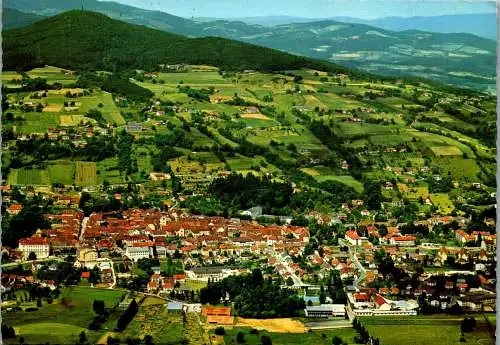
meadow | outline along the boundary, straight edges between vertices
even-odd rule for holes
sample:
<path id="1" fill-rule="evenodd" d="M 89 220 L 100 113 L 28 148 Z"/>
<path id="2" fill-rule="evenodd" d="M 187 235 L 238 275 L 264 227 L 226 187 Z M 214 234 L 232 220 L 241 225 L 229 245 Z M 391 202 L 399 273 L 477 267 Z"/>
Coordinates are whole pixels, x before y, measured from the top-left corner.
<path id="1" fill-rule="evenodd" d="M 240 331 L 244 333 L 245 337 L 245 343 L 249 345 L 261 345 L 261 336 L 266 335 L 270 337 L 272 341 L 272 344 L 281 345 L 331 345 L 333 336 L 338 336 L 345 342 L 348 344 L 355 344 L 354 338 L 356 334 L 355 330 L 351 328 L 340 328 L 333 330 L 321 330 L 304 333 L 278 333 L 263 331 L 264 330 L 258 331 L 258 334 L 250 334 L 250 328 L 240 327 L 234 327 L 230 328 L 226 328 L 226 333 L 224 336 L 224 341 L 226 345 L 237 345 L 236 336 Z"/>
<path id="2" fill-rule="evenodd" d="M 454 345 L 461 344 L 460 339 L 460 325 L 463 317 L 449 316 L 414 316 L 410 317 L 362 317 L 360 320 L 370 334 L 380 339 L 380 344 L 421 345 L 433 344 Z M 466 343 L 473 344 L 493 344 L 494 342 L 489 333 L 484 318 L 476 317 L 478 328 L 473 332 L 465 334 Z"/>
<path id="3" fill-rule="evenodd" d="M 85 331 L 90 342 L 94 344 L 104 331 L 89 331 L 87 327 L 95 315 L 92 309 L 92 302 L 97 299 L 104 300 L 106 308 L 111 308 L 115 307 L 126 293 L 125 291 L 121 290 L 100 289 L 87 287 L 72 287 L 68 288 L 63 288 L 60 297 L 51 304 L 44 302 L 42 307 L 38 311 L 29 312 L 23 311 L 2 313 L 2 321 L 18 330 L 16 338 L 5 340 L 7 344 L 15 344 L 19 343 L 19 336 L 24 336 L 26 343 L 37 343 L 41 338 L 53 344 L 61 344 L 74 343 L 78 338 L 80 332 Z"/>

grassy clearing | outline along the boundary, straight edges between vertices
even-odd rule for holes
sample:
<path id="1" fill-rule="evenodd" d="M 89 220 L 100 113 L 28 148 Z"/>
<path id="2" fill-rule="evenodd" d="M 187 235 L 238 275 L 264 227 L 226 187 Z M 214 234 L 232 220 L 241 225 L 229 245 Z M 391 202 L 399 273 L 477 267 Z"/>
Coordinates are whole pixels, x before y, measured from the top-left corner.
<path id="1" fill-rule="evenodd" d="M 68 324 L 60 323 L 41 322 L 39 323 L 32 323 L 18 327 L 16 338 L 7 340 L 5 339 L 6 343 L 19 343 L 19 339 L 22 335 L 26 343 L 38 343 L 42 338 L 44 342 L 55 344 L 64 344 L 73 343 L 75 344 L 79 342 L 79 335 L 83 330 L 86 334 L 88 339 L 93 340 L 97 339 L 99 332 L 90 331 L 86 328 Z"/>
<path id="2" fill-rule="evenodd" d="M 54 128 L 59 125 L 60 117 L 60 113 L 47 113 L 26 113 L 22 114 L 24 121 L 15 125 L 14 127 L 14 131 L 19 134 L 28 134 L 35 133 L 42 134 L 46 133 L 49 128 Z"/>
<path id="3" fill-rule="evenodd" d="M 92 186 L 97 184 L 97 167 L 95 162 L 76 162 L 76 174 L 75 181 L 76 185 L 81 186 Z"/>
<path id="4" fill-rule="evenodd" d="M 26 312 L 22 311 L 2 314 L 2 321 L 20 330 L 20 335 L 25 337 L 27 343 L 38 343 L 40 339 L 58 344 L 64 344 L 75 343 L 75 339 L 82 330 L 86 329 L 88 325 L 94 317 L 92 306 L 94 299 L 100 299 L 105 301 L 106 307 L 111 308 L 117 305 L 126 291 L 119 290 L 99 289 L 87 287 L 71 287 L 63 289 L 60 298 L 51 304 L 44 304 L 38 311 L 30 312 Z M 93 332 L 86 330 L 88 339 L 90 343 L 95 343 L 103 331 Z M 13 339 L 12 343 L 18 344 L 17 339 Z"/>
<path id="5" fill-rule="evenodd" d="M 448 214 L 453 211 L 455 207 L 449 198 L 448 194 L 442 193 L 437 193 L 433 194 L 430 194 L 430 199 L 433 204 L 438 207 L 443 214 Z"/>
<path id="6" fill-rule="evenodd" d="M 49 163 L 48 168 L 50 179 L 52 183 L 60 183 L 66 185 L 71 185 L 74 183 L 76 167 L 75 169 L 75 163 L 71 161 L 59 160 L 55 161 Z"/>
<path id="7" fill-rule="evenodd" d="M 450 317 L 446 316 L 436 317 L 426 317 L 418 316 L 414 317 L 399 318 L 397 317 L 379 317 L 361 318 L 361 321 L 370 334 L 380 339 L 380 344 L 421 345 L 433 344 L 456 345 L 461 344 L 459 340 L 460 336 L 460 324 L 463 317 Z M 487 331 L 485 321 L 477 317 L 478 326 L 475 332 L 467 333 L 465 337 L 468 344 L 493 344 L 494 342 Z"/>
<path id="8" fill-rule="evenodd" d="M 120 184 L 125 182 L 125 178 L 122 176 L 117 168 L 118 164 L 118 157 L 112 157 L 111 158 L 107 158 L 97 163 L 97 168 L 99 172 L 98 179 L 98 184 L 102 184 L 104 180 L 108 181 L 111 184 Z"/>
<path id="9" fill-rule="evenodd" d="M 308 333 L 270 333 L 266 331 L 259 331 L 258 334 L 250 334 L 250 328 L 242 327 L 235 327 L 230 329 L 226 329 L 226 333 L 224 337 L 224 341 L 226 345 L 237 345 L 236 336 L 240 331 L 244 333 L 246 342 L 247 345 L 261 345 L 261 336 L 266 335 L 271 336 L 272 344 L 279 345 L 331 345 L 333 336 L 338 336 L 345 342 L 348 344 L 355 344 L 354 339 L 356 332 L 351 328 L 341 328 L 333 330 L 315 331 Z"/>
<path id="10" fill-rule="evenodd" d="M 475 159 L 466 159 L 455 157 L 441 157 L 432 160 L 432 167 L 434 165 L 440 169 L 445 176 L 449 171 L 453 179 L 467 179 L 471 181 L 476 180 L 480 170 L 479 166 L 477 164 Z"/>
<path id="11" fill-rule="evenodd" d="M 124 125 L 126 122 L 120 113 L 119 109 L 114 102 L 111 94 L 104 91 L 100 91 L 98 92 L 94 92 L 92 95 L 79 98 L 82 104 L 78 112 L 85 113 L 92 109 L 98 109 L 102 114 L 104 119 L 109 122 L 114 123 L 118 125 Z M 102 104 L 102 107 L 99 107 L 99 104 Z"/>

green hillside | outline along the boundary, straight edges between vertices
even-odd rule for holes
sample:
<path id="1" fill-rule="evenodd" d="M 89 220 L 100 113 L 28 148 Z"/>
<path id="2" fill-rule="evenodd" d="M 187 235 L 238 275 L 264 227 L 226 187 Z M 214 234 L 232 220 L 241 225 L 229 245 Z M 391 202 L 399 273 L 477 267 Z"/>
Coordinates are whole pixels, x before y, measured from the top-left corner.
<path id="1" fill-rule="evenodd" d="M 31 24 L 44 18 L 44 17 L 36 14 L 30 13 L 25 13 L 14 9 L 8 8 L 3 8 L 2 15 L 2 26 L 3 30 L 5 30 L 14 28 L 23 27 Z"/>
<path id="2" fill-rule="evenodd" d="M 177 63 L 206 64 L 232 70 L 254 69 L 265 71 L 286 70 L 306 67 L 339 72 L 347 70 L 336 65 L 248 44 L 211 37 L 192 39 L 115 20 L 98 13 L 74 10 L 40 21 L 30 26 L 5 32 L 3 44 L 4 56 L 4 67 L 8 69 L 33 67 L 47 65 L 57 65 L 65 68 L 107 70 L 119 70 L 137 68 L 151 68 L 163 63 Z"/>

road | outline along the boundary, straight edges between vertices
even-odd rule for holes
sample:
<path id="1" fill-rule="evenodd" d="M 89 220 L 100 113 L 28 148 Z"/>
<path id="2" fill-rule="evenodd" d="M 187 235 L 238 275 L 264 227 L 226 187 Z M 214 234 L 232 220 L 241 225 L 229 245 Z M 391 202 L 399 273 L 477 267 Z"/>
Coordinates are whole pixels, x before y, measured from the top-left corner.
<path id="1" fill-rule="evenodd" d="M 15 267 L 18 265 L 23 264 L 27 264 L 35 262 L 55 261 L 61 262 L 65 260 L 64 259 L 59 257 L 47 257 L 49 258 L 44 258 L 35 260 L 19 261 L 2 264 L 0 267 L 3 268 Z"/>
<path id="2" fill-rule="evenodd" d="M 359 273 L 359 277 L 358 278 L 354 280 L 353 285 L 357 288 L 360 283 L 365 279 L 366 275 L 366 271 L 357 258 L 353 249 L 353 246 L 343 239 L 339 239 L 339 244 L 342 246 L 347 246 L 348 248 L 348 253 L 350 257 L 352 262 L 355 264 L 357 268 Z"/>
<path id="3" fill-rule="evenodd" d="M 89 219 L 89 217 L 84 217 L 81 224 L 81 231 L 79 239 L 81 241 L 83 241 L 83 239 L 86 228 L 87 223 Z"/>
<path id="4" fill-rule="evenodd" d="M 296 275 L 294 270 L 290 267 L 287 261 L 282 257 L 281 253 L 277 253 L 273 247 L 272 252 L 272 254 L 276 259 L 278 263 L 283 265 L 288 273 L 290 273 L 290 276 L 292 279 L 295 287 L 304 287 L 309 285 L 303 283 L 301 279 Z"/>

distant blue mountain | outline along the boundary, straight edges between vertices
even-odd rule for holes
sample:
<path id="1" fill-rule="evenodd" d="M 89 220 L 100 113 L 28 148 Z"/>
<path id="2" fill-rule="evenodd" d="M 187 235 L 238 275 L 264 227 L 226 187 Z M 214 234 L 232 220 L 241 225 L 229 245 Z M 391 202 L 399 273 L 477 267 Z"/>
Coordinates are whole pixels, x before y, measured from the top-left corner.
<path id="1" fill-rule="evenodd" d="M 332 19 L 344 22 L 370 25 L 378 27 L 383 29 L 395 31 L 414 30 L 418 30 L 442 33 L 470 33 L 482 37 L 496 40 L 497 26 L 496 13 L 486 13 L 484 14 L 473 14 L 447 15 L 427 17 L 411 17 L 407 18 L 399 17 L 389 17 L 372 20 L 366 20 L 357 18 L 345 17 L 336 17 Z"/>
<path id="2" fill-rule="evenodd" d="M 223 20 L 237 21 L 243 22 L 250 25 L 274 26 L 298 23 L 309 23 L 317 21 L 330 20 L 335 20 L 348 23 L 364 24 L 392 31 L 417 30 L 441 33 L 470 33 L 485 38 L 496 39 L 496 13 L 485 13 L 483 14 L 472 14 L 446 15 L 426 17 L 388 17 L 371 20 L 351 17 L 341 17 L 341 16 L 326 18 L 309 18 L 289 16 L 263 16 L 255 17 L 227 18 Z M 222 18 L 196 18 L 197 21 L 207 22 L 224 19 Z"/>

